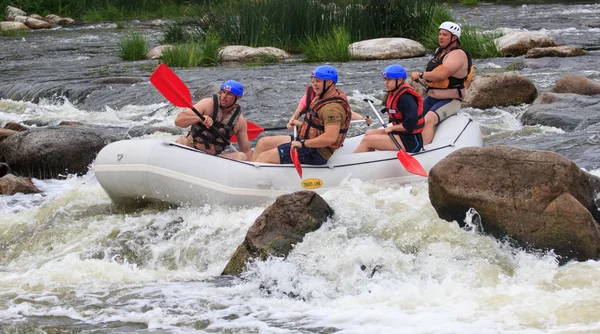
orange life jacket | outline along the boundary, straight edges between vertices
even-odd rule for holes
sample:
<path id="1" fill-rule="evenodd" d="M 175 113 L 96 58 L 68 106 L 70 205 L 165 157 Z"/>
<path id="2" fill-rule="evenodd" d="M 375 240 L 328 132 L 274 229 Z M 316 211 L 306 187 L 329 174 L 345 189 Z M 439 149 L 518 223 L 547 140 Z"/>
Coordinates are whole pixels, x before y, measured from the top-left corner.
<path id="1" fill-rule="evenodd" d="M 449 53 L 455 50 L 462 50 L 466 54 L 468 61 L 468 70 L 467 75 L 463 78 L 449 77 L 440 81 L 433 81 L 425 80 L 429 89 L 457 89 L 461 98 L 462 98 L 461 89 L 468 87 L 471 83 L 474 72 L 474 68 L 471 56 L 468 52 L 459 46 L 456 46 L 448 51 L 443 57 L 442 55 L 443 49 L 439 48 L 438 49 L 431 60 L 427 63 L 426 72 L 439 70 L 442 66 L 444 57 Z"/>
<path id="2" fill-rule="evenodd" d="M 315 94 L 311 87 L 307 87 L 307 101 L 311 101 L 305 115 L 304 121 L 300 130 L 300 134 L 303 139 L 308 139 L 315 138 L 321 135 L 325 130 L 323 120 L 318 117 L 318 111 L 324 106 L 330 103 L 339 103 L 345 110 L 347 115 L 345 123 L 341 125 L 337 139 L 334 144 L 327 147 L 334 149 L 341 147 L 345 138 L 350 125 L 352 114 L 346 95 L 343 92 L 336 88 L 334 96 L 327 98 L 314 100 Z"/>
<path id="3" fill-rule="evenodd" d="M 389 93 L 386 100 L 386 107 L 388 114 L 390 122 L 394 125 L 402 124 L 403 120 L 403 115 L 402 111 L 396 109 L 400 98 L 404 93 L 408 93 L 416 98 L 417 102 L 418 118 L 416 126 L 414 130 L 410 131 L 393 131 L 396 133 L 414 134 L 421 133 L 424 128 L 424 123 L 423 104 L 421 95 L 417 92 L 408 84 L 404 83 L 395 90 Z"/>

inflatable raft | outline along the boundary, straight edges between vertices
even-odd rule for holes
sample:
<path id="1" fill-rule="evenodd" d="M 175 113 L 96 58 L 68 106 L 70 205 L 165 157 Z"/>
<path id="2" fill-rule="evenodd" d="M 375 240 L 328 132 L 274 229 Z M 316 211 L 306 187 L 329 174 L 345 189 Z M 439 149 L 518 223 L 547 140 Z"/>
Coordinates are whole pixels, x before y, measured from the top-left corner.
<path id="1" fill-rule="evenodd" d="M 293 164 L 279 165 L 239 161 L 209 155 L 197 150 L 174 143 L 157 140 L 125 140 L 112 143 L 102 149 L 95 160 L 94 169 L 99 183 L 115 204 L 128 206 L 147 204 L 153 202 L 163 202 L 179 206 L 197 206 L 207 204 L 255 205 L 270 201 L 282 194 L 308 189 L 320 192 L 338 186 L 344 179 L 351 178 L 380 183 L 408 183 L 426 180 L 426 178 L 407 172 L 393 151 L 381 151 L 352 154 L 363 135 L 346 139 L 342 148 L 338 149 L 325 166 L 302 165 L 303 176 L 301 180 Z M 437 127 L 434 140 L 423 151 L 413 155 L 427 172 L 439 161 L 454 151 L 463 147 L 482 146 L 482 135 L 479 125 L 467 116 L 457 115 L 447 119 Z"/>

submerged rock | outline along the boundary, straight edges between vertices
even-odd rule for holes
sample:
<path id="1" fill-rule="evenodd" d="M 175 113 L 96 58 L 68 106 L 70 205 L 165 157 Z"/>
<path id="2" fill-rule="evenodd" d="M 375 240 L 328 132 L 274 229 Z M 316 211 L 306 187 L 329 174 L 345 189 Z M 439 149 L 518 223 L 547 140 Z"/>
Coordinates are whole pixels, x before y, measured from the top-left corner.
<path id="1" fill-rule="evenodd" d="M 294 244 L 301 242 L 306 234 L 316 230 L 330 217 L 334 214 L 333 210 L 320 195 L 311 191 L 302 191 L 279 196 L 274 203 L 263 212 L 249 229 L 243 243 L 240 244 L 221 275 L 229 275 L 238 276 L 243 272 L 248 261 L 254 259 L 260 259 L 264 260 L 270 256 L 286 257 L 292 249 Z"/>

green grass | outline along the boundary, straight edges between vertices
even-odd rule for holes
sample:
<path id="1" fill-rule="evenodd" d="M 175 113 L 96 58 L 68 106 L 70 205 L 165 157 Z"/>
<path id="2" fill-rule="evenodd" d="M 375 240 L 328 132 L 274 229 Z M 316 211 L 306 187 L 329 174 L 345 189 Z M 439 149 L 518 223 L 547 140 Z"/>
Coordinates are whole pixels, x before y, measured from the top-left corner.
<path id="1" fill-rule="evenodd" d="M 481 4 L 479 0 L 460 0 L 460 4 L 466 6 L 473 6 Z"/>
<path id="2" fill-rule="evenodd" d="M 146 54 L 148 51 L 148 43 L 145 37 L 141 33 L 132 30 L 129 34 L 123 36 L 120 41 L 119 44 L 120 55 L 121 59 L 134 61 L 137 60 L 145 59 Z"/>
<path id="3" fill-rule="evenodd" d="M 22 37 L 26 36 L 28 32 L 24 30 L 0 30 L 0 37 Z"/>
<path id="4" fill-rule="evenodd" d="M 351 41 L 349 32 L 344 27 L 334 27 L 331 33 L 325 34 L 314 38 L 308 37 L 305 41 L 301 43 L 301 48 L 304 54 L 304 61 L 309 62 L 324 62 L 328 61 L 343 62 L 351 60 L 351 55 L 348 47 L 350 46 Z"/>
<path id="5" fill-rule="evenodd" d="M 181 45 L 177 45 L 170 49 L 164 51 L 161 58 L 162 62 L 172 67 L 187 67 L 210 66 L 215 66 L 219 60 L 219 52 L 221 48 L 221 40 L 218 34 L 214 32 L 208 32 L 201 43 L 195 42 L 189 42 Z"/>

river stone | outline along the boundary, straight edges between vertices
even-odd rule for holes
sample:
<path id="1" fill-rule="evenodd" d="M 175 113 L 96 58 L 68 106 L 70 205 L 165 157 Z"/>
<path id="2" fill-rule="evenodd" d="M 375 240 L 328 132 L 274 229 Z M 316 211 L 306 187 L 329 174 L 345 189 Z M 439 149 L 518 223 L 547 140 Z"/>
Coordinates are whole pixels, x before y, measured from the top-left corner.
<path id="1" fill-rule="evenodd" d="M 52 24 L 65 25 L 69 25 L 74 23 L 74 20 L 70 18 L 64 18 L 54 14 L 49 14 L 44 17 L 44 20 L 49 23 Z"/>
<path id="2" fill-rule="evenodd" d="M 496 39 L 495 42 L 498 50 L 505 55 L 518 56 L 526 54 L 531 49 L 538 47 L 553 47 L 558 45 L 551 37 L 549 33 L 540 31 L 512 31 L 505 35 Z"/>
<path id="3" fill-rule="evenodd" d="M 553 47 L 544 47 L 534 48 L 527 51 L 524 58 L 530 58 L 553 57 L 572 57 L 585 55 L 586 53 L 583 49 L 573 46 L 557 46 Z"/>
<path id="4" fill-rule="evenodd" d="M 26 126 L 19 123 L 13 122 L 9 122 L 5 124 L 4 128 L 19 132 L 29 130 L 29 127 Z"/>
<path id="5" fill-rule="evenodd" d="M 600 123 L 600 113 L 596 111 L 600 110 L 600 101 L 596 98 L 584 95 L 572 94 L 560 94 L 545 92 L 540 95 L 526 110 L 520 117 L 520 121 L 525 125 L 541 125 L 555 127 L 567 131 L 584 130 L 596 124 Z"/>
<path id="6" fill-rule="evenodd" d="M 108 144 L 115 141 L 138 137 L 151 132 L 153 128 L 143 127 L 136 127 L 130 128 L 69 125 L 71 126 L 54 126 L 43 128 L 33 128 L 27 131 L 19 132 L 0 142 L 0 160 L 9 164 L 15 174 L 43 179 L 50 178 L 56 178 L 65 174 L 83 174 L 87 173 L 89 166 L 101 149 Z"/>
<path id="7" fill-rule="evenodd" d="M 465 98 L 462 106 L 484 109 L 496 106 L 500 106 L 519 105 L 525 103 L 529 104 L 533 102 L 537 96 L 537 89 L 531 80 L 524 76 L 516 74 L 506 73 L 501 73 L 497 74 L 489 74 L 474 76 L 470 86 L 468 88 Z"/>
<path id="8" fill-rule="evenodd" d="M 19 22 L 15 22 L 11 21 L 9 22 L 3 21 L 5 22 L 0 22 L 0 31 L 22 30 L 28 30 L 31 29 L 24 24 L 25 23 Z"/>
<path id="9" fill-rule="evenodd" d="M 569 93 L 585 95 L 596 95 L 600 94 L 600 83 L 591 79 L 587 78 L 583 76 L 567 75 L 560 78 L 555 84 L 552 88 L 552 92 L 557 93 Z"/>
<path id="10" fill-rule="evenodd" d="M 32 193 L 39 193 L 42 191 L 34 185 L 31 178 L 25 177 L 18 177 L 11 174 L 7 174 L 0 178 L 0 195 L 13 195 L 17 193 L 31 194 Z"/>
<path id="11" fill-rule="evenodd" d="M 282 195 L 258 217 L 248 231 L 242 244 L 238 247 L 221 275 L 229 275 L 238 276 L 243 272 L 248 261 L 255 259 L 264 260 L 271 256 L 286 257 L 296 243 L 301 242 L 306 234 L 316 230 L 330 217 L 335 213 L 320 195 L 311 191 L 301 191 L 290 194 Z"/>
<path id="12" fill-rule="evenodd" d="M 374 60 L 393 59 L 419 57 L 425 55 L 425 49 L 422 44 L 412 40 L 404 38 L 376 38 L 378 39 L 373 39 L 356 42 L 349 45 L 349 50 L 353 59 L 358 60 Z"/>
<path id="13" fill-rule="evenodd" d="M 26 26 L 32 29 L 48 29 L 52 28 L 52 24 L 49 23 L 45 21 L 29 17 L 28 17 L 25 22 L 24 22 Z"/>
<path id="14" fill-rule="evenodd" d="M 290 54 L 280 49 L 272 47 L 254 47 L 239 45 L 224 46 L 219 52 L 219 60 L 225 62 L 234 62 L 255 61 L 260 60 L 262 56 L 274 57 L 278 60 L 285 60 L 294 58 Z"/>
<path id="15" fill-rule="evenodd" d="M 9 21 L 14 21 L 14 18 L 17 16 L 26 16 L 27 14 L 26 12 L 18 8 L 11 6 L 7 6 L 6 10 L 5 11 L 5 16 L 8 22 Z"/>
<path id="16" fill-rule="evenodd" d="M 600 257 L 600 231 L 598 223 L 600 216 L 596 202 L 597 190 L 589 176 L 568 159 L 552 152 L 521 149 L 505 146 L 490 146 L 481 148 L 462 148 L 450 154 L 431 169 L 428 180 L 429 186 L 429 196 L 432 204 L 441 218 L 450 221 L 456 221 L 463 227 L 466 210 L 473 208 L 480 214 L 483 231 L 501 240 L 508 237 L 527 249 L 552 250 L 559 256 L 561 264 L 573 259 L 581 261 Z"/>
<path id="17" fill-rule="evenodd" d="M 161 59 L 162 57 L 163 52 L 164 52 L 168 50 L 176 48 L 176 46 L 167 44 L 168 45 L 160 45 L 155 47 L 149 51 L 146 55 L 146 59 L 151 60 Z"/>

